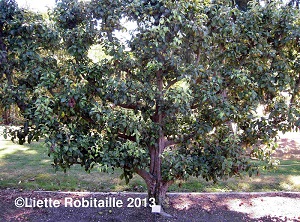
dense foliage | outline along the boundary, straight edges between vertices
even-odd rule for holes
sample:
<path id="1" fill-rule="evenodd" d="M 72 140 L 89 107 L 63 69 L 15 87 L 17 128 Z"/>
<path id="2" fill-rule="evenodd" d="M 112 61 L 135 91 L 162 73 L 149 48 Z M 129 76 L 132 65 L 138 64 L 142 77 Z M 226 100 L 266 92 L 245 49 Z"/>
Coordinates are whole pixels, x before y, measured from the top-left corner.
<path id="1" fill-rule="evenodd" d="M 238 175 L 244 171 L 257 172 L 257 167 L 249 160 L 254 157 L 269 164 L 273 138 L 277 137 L 277 132 L 295 129 L 300 125 L 299 89 L 300 79 L 300 25 L 299 10 L 290 6 L 281 6 L 274 1 L 263 6 L 254 1 L 245 5 L 226 0 L 217 2 L 204 1 L 116 0 L 94 0 L 87 2 L 64 0 L 57 1 L 56 8 L 47 16 L 43 16 L 21 9 L 11 0 L 1 0 L 0 5 L 1 86 L 0 93 L 2 106 L 17 103 L 26 121 L 20 130 L 10 131 L 11 135 L 21 143 L 44 137 L 55 165 L 66 169 L 74 164 L 80 164 L 88 171 L 96 165 L 106 172 L 120 167 L 125 171 L 122 175 L 128 183 L 135 172 L 144 178 L 150 195 L 157 198 L 157 202 L 161 202 L 168 187 L 176 180 L 195 176 L 215 181 Z M 126 42 L 120 40 L 114 31 L 126 29 L 122 24 L 125 19 L 136 23 L 135 30 L 131 32 L 131 38 Z M 105 55 L 100 61 L 94 62 L 88 57 L 89 48 L 99 44 Z"/>

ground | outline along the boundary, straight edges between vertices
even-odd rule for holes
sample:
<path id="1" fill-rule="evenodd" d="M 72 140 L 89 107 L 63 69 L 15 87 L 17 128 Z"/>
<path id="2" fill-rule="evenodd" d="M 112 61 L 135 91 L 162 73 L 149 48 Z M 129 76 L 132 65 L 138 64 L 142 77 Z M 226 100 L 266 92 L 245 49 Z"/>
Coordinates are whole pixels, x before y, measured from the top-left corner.
<path id="1" fill-rule="evenodd" d="M 146 194 L 136 193 L 79 193 L 71 192 L 67 193 L 57 192 L 24 191 L 5 189 L 7 190 L 0 190 L 0 221 L 49 221 L 64 222 L 74 221 L 78 222 L 89 221 L 120 221 L 124 222 L 177 221 L 181 222 L 188 221 L 219 222 L 262 221 L 300 221 L 300 193 L 284 192 L 260 193 L 193 193 L 187 194 L 183 193 L 175 194 L 169 193 L 167 199 L 167 203 L 164 211 L 172 216 L 172 218 L 151 213 L 151 208 L 142 206 Z M 279 143 L 281 147 L 275 155 L 283 159 L 296 159 L 300 158 L 300 143 L 298 134 L 292 134 L 288 137 L 282 138 Z M 22 204 L 22 200 L 27 200 L 27 205 L 31 199 L 31 204 L 41 205 L 41 207 L 23 207 L 17 208 L 14 203 Z M 115 202 L 122 203 L 122 207 L 113 206 Z M 133 208 L 129 203 L 133 202 Z"/>
<path id="2" fill-rule="evenodd" d="M 145 206 L 129 208 L 130 198 L 140 200 L 146 197 L 146 194 L 130 193 L 68 193 L 46 192 L 23 192 L 17 191 L 5 190 L 1 191 L 0 208 L 1 212 L 0 220 L 3 221 L 62 221 L 67 222 L 71 221 L 82 222 L 88 221 L 131 222 L 156 221 L 160 222 L 171 221 L 176 221 L 180 222 L 189 221 L 206 222 L 211 221 L 216 222 L 267 221 L 300 221 L 300 193 L 234 193 L 168 194 L 168 203 L 164 210 L 173 217 L 162 216 L 151 213 L 151 209 Z M 43 201 L 45 198 L 60 201 L 60 207 L 56 208 L 48 202 L 48 207 L 45 207 L 45 202 L 43 202 L 44 208 L 32 207 L 24 208 L 17 208 L 13 205 L 18 197 L 26 198 L 37 201 L 38 200 Z M 102 208 L 97 204 L 98 202 L 107 199 L 123 202 L 123 207 L 119 208 L 113 206 Z M 89 201 L 90 207 L 78 207 L 79 205 L 84 206 L 83 199 Z M 96 201 L 96 206 L 93 205 Z"/>

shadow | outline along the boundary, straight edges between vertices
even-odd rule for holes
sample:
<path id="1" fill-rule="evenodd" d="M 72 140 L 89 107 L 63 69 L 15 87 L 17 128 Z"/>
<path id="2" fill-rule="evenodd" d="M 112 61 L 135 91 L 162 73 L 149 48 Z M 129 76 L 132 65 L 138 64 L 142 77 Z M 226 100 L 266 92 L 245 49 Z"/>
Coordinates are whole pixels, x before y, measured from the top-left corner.
<path id="1" fill-rule="evenodd" d="M 106 197 L 115 197 L 122 200 L 126 204 L 128 197 L 136 197 L 144 198 L 145 196 L 129 194 L 112 194 L 108 193 L 104 195 L 96 194 L 71 194 L 28 192 L 27 191 L 19 192 L 13 188 L 23 188 L 23 183 L 31 184 L 32 190 L 38 190 L 38 180 L 51 173 L 51 177 L 44 180 L 52 187 L 51 190 L 59 190 L 63 188 L 66 190 L 76 190 L 72 183 L 82 186 L 83 177 L 77 177 L 80 171 L 77 168 L 69 174 L 73 174 L 76 182 L 72 182 L 69 176 L 65 174 L 56 175 L 49 162 L 45 162 L 45 158 L 51 160 L 47 155 L 45 148 L 34 142 L 31 146 L 14 144 L 10 148 L 0 146 L 0 161 L 4 163 L 1 167 L 0 178 L 0 188 L 11 188 L 7 190 L 0 190 L 0 221 L 126 221 L 176 221 L 180 222 L 185 221 L 189 222 L 194 221 L 228 221 L 232 222 L 239 221 L 300 221 L 299 207 L 300 205 L 300 194 L 287 194 L 281 193 L 263 194 L 259 195 L 255 194 L 231 194 L 226 193 L 218 195 L 216 194 L 192 194 L 170 195 L 165 211 L 173 216 L 172 218 L 163 217 L 158 215 L 152 214 L 149 208 L 145 207 L 107 207 L 63 207 L 64 202 L 64 197 L 81 198 L 82 196 L 88 198 L 92 197 L 100 200 Z M 23 197 L 48 198 L 56 199 L 61 201 L 62 206 L 55 208 L 16 208 L 13 201 L 19 196 Z M 298 141 L 294 139 L 284 138 L 280 141 L 283 150 L 288 150 L 294 155 L 298 154 L 300 145 Z M 96 171 L 95 174 L 90 174 L 87 183 L 91 183 L 95 181 L 101 181 L 103 176 Z M 9 177 L 4 181 L 4 174 L 17 174 L 17 181 L 10 181 Z M 257 184 L 261 187 L 264 181 L 258 181 Z M 61 186 L 64 181 L 65 187 Z M 280 157 L 285 157 L 282 153 Z M 10 142 L 8 139 L 5 144 Z"/>
<path id="2" fill-rule="evenodd" d="M 127 185 L 124 180 L 119 179 L 123 170 L 116 169 L 113 175 L 105 172 L 100 172 L 100 170 L 94 167 L 89 174 L 79 164 L 71 166 L 65 173 L 61 168 L 56 169 L 52 166 L 53 158 L 48 156 L 47 148 L 43 145 L 43 141 L 39 142 L 33 142 L 29 144 L 20 145 L 4 139 L 0 137 L 0 189 L 4 189 L 9 188 L 13 189 L 34 190 L 47 190 L 78 191 L 98 191 L 100 190 L 106 192 L 120 190 L 140 191 L 144 189 L 143 185 L 144 181 L 136 177 Z"/>
<path id="3" fill-rule="evenodd" d="M 180 213 L 174 221 L 229 221 L 227 222 L 252 221 L 300 221 L 300 216 L 298 207 L 300 203 L 300 194 L 294 194 L 296 195 L 279 193 L 259 194 L 247 194 L 243 193 L 237 194 L 226 193 L 216 194 L 195 194 L 177 195 L 176 197 L 172 197 L 172 210 L 175 216 L 176 212 L 174 209 L 178 209 Z M 166 221 L 165 219 L 160 221 Z M 172 213 L 168 211 L 168 213 Z"/>
<path id="4" fill-rule="evenodd" d="M 56 221 L 61 222 L 73 221 L 82 222 L 86 221 L 145 222 L 167 222 L 171 221 L 182 222 L 225 222 L 262 221 L 267 222 L 300 221 L 300 216 L 298 207 L 300 203 L 300 194 L 279 193 L 261 194 L 236 194 L 224 193 L 218 194 L 206 193 L 198 194 L 173 194 L 168 196 L 168 203 L 165 208 L 165 212 L 173 216 L 171 218 L 151 213 L 150 207 L 128 207 L 128 198 L 141 199 L 146 198 L 146 194 L 114 193 L 108 193 L 104 194 L 94 193 L 68 193 L 48 192 L 44 193 L 34 192 L 10 192 L 0 191 L 1 196 L 0 201 L 1 205 L 0 210 L 4 207 L 10 210 L 5 210 L 0 217 L 1 221 Z M 20 197 L 35 198 L 36 200 L 49 199 L 60 201 L 60 207 L 29 208 L 17 208 L 13 206 L 14 199 Z M 90 201 L 104 201 L 109 198 L 122 201 L 123 207 L 110 206 L 100 207 L 91 206 L 85 207 L 72 207 L 69 205 L 65 205 L 66 198 L 79 201 L 83 198 Z M 269 201 L 274 201 L 273 205 L 269 205 Z"/>

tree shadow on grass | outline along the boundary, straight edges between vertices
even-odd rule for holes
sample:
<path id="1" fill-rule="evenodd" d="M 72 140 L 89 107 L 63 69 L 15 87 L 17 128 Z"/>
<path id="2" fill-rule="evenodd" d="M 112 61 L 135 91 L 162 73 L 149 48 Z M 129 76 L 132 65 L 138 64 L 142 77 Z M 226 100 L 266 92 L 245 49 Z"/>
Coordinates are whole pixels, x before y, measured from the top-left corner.
<path id="1" fill-rule="evenodd" d="M 48 190 L 81 191 L 90 191 L 131 190 L 139 190 L 143 181 L 140 179 L 133 179 L 129 185 L 126 185 L 125 182 L 120 180 L 119 175 L 122 172 L 117 170 L 112 174 L 101 172 L 95 167 L 89 174 L 79 165 L 71 166 L 65 174 L 62 169 L 58 168 L 56 172 L 52 165 L 52 157 L 48 156 L 46 147 L 44 146 L 42 142 L 34 142 L 30 144 L 21 145 L 12 143 L 10 140 L 5 140 L 0 138 L 0 189 L 12 188 L 13 189 L 23 189 L 38 190 L 43 189 Z"/>

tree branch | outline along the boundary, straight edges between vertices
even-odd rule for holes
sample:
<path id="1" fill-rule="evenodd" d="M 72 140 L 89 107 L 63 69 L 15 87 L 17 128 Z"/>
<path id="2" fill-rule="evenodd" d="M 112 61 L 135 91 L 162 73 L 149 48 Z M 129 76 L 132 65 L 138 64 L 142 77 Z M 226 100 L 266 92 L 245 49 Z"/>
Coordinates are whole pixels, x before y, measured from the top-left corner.
<path id="1" fill-rule="evenodd" d="M 154 190 L 155 184 L 155 180 L 154 176 L 150 174 L 150 173 L 143 169 L 136 168 L 135 171 L 136 173 L 144 179 L 147 185 L 148 189 L 148 191 Z"/>
<path id="2" fill-rule="evenodd" d="M 165 138 L 164 147 L 164 149 L 170 146 L 172 146 L 185 142 L 190 139 L 191 139 L 197 134 L 194 132 L 184 137 L 183 140 L 179 141 L 171 140 L 169 140 Z"/>
<path id="3" fill-rule="evenodd" d="M 172 146 L 177 144 L 179 143 L 173 140 L 170 140 L 166 139 L 165 144 L 165 148 L 170 147 L 168 146 Z"/>
<path id="4" fill-rule="evenodd" d="M 110 102 L 114 104 L 114 106 L 117 106 L 122 108 L 136 110 L 138 109 L 140 105 L 139 103 L 133 104 L 128 104 L 124 103 L 126 104 L 115 103 L 112 98 L 108 98 L 106 97 L 105 99 Z"/>
<path id="5" fill-rule="evenodd" d="M 154 176 L 152 175 L 144 169 L 142 169 L 136 168 L 135 171 L 138 175 L 140 175 L 143 179 L 147 181 L 151 181 L 154 180 Z"/>
<path id="6" fill-rule="evenodd" d="M 164 91 L 162 92 L 164 93 L 171 87 L 179 81 L 177 79 L 173 79 L 175 80 L 170 81 L 167 86 L 166 86 Z"/>
<path id="7" fill-rule="evenodd" d="M 97 123 L 91 118 L 83 115 L 80 115 L 81 118 L 86 121 L 92 124 L 93 124 Z"/>
<path id="8" fill-rule="evenodd" d="M 121 138 L 132 141 L 132 142 L 136 142 L 136 138 L 133 136 L 129 136 L 122 133 L 118 133 L 118 137 Z"/>
<path id="9" fill-rule="evenodd" d="M 200 54 L 201 52 L 199 47 L 198 52 L 196 58 L 196 65 L 198 65 L 200 61 Z"/>
<path id="10" fill-rule="evenodd" d="M 198 106 L 198 104 L 192 104 L 191 107 L 191 109 L 196 109 Z"/>
<path id="11" fill-rule="evenodd" d="M 115 104 L 115 105 L 120 107 L 123 108 L 135 110 L 137 110 L 139 106 L 139 104 Z"/>

